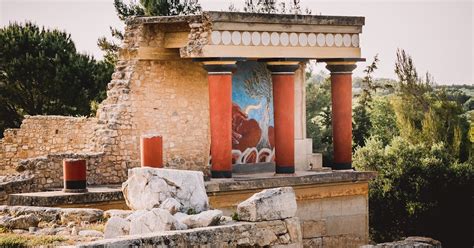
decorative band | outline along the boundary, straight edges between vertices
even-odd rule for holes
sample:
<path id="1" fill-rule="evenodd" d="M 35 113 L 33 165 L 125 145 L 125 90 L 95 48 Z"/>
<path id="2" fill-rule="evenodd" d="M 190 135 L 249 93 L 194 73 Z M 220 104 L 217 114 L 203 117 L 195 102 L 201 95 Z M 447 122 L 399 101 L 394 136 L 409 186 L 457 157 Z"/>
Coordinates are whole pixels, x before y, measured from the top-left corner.
<path id="1" fill-rule="evenodd" d="M 260 46 L 303 47 L 359 47 L 359 34 L 345 33 L 304 33 L 270 32 L 263 31 L 259 32 L 257 31 L 253 32 L 243 31 L 212 31 L 210 39 L 210 44 L 215 45 L 246 46 Z"/>

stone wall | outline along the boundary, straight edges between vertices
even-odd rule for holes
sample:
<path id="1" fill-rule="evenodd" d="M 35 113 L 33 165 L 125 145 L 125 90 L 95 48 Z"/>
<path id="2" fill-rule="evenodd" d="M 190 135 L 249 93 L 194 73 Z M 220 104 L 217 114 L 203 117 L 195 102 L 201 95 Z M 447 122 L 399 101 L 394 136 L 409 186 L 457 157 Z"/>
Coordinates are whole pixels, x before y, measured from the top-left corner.
<path id="1" fill-rule="evenodd" d="M 20 174 L 22 175 L 6 176 L 2 176 L 0 179 L 0 204 L 7 204 L 9 198 L 9 194 L 16 193 L 23 193 L 30 192 L 34 191 L 35 187 L 33 183 L 33 179 L 31 175 L 27 174 Z"/>
<path id="2" fill-rule="evenodd" d="M 235 212 L 237 204 L 248 198 L 254 193 L 266 188 L 292 186 L 295 192 L 297 201 L 297 216 L 300 220 L 304 247 L 357 247 L 368 243 L 369 232 L 368 213 L 368 181 L 376 175 L 370 172 L 335 171 L 328 173 L 308 173 L 304 176 L 284 177 L 270 177 L 258 180 L 247 180 L 232 182 L 210 182 L 206 184 L 211 207 L 222 210 L 226 216 Z"/>
<path id="3" fill-rule="evenodd" d="M 76 245 L 81 248 L 90 247 L 182 247 L 301 247 L 301 229 L 297 218 L 287 218 L 289 219 L 257 222 L 239 222 L 225 225 L 199 228 L 180 231 L 167 231 L 133 236 L 110 239 L 105 239 L 98 241 Z"/>
<path id="4" fill-rule="evenodd" d="M 33 158 L 28 164 L 40 162 L 41 166 L 29 166 L 28 168 L 36 168 L 33 173 L 39 176 L 44 172 L 46 179 L 37 178 L 37 182 L 43 182 L 43 187 L 56 187 L 61 183 L 59 162 L 55 156 L 46 158 L 47 162 L 38 157 L 66 153 L 103 153 L 100 169 L 91 171 L 88 176 L 92 183 L 120 183 L 127 179 L 127 170 L 140 164 L 139 144 L 141 135 L 155 133 L 162 135 L 164 140 L 164 158 L 165 166 L 173 168 L 201 170 L 207 173 L 209 153 L 209 130 L 207 74 L 200 64 L 177 57 L 173 60 L 135 60 L 139 47 L 161 46 L 164 34 L 160 26 L 138 25 L 128 25 L 120 57 L 107 90 L 107 98 L 101 103 L 96 118 L 82 118 L 55 116 L 27 116 L 19 129 L 5 130 L 5 138 L 0 141 L 0 175 L 13 174 L 21 159 Z M 179 54 L 176 48 L 175 53 Z"/>
<path id="5" fill-rule="evenodd" d="M 165 49 L 165 31 L 172 30 L 178 32 L 204 29 L 195 23 L 186 24 L 182 23 L 170 25 L 160 24 L 140 24 L 128 23 L 124 40 L 111 82 L 107 85 L 107 98 L 101 103 L 95 118 L 48 116 L 40 116 L 26 117 L 19 129 L 10 129 L 5 132 L 5 138 L 0 141 L 0 175 L 4 175 L 14 173 L 19 161 L 24 159 L 63 153 L 104 153 L 101 163 L 107 174 L 101 174 L 103 170 L 94 171 L 89 176 L 103 177 L 102 183 L 121 183 L 127 179 L 127 170 L 140 165 L 140 135 L 159 134 L 163 136 L 164 160 L 165 166 L 171 168 L 200 170 L 209 175 L 209 152 L 210 148 L 208 87 L 207 74 L 200 63 L 179 57 L 179 49 Z M 301 69 L 297 74 L 297 122 L 296 138 L 304 141 L 304 73 Z M 297 161 L 303 164 L 306 157 L 304 153 Z"/>
<path id="6" fill-rule="evenodd" d="M 88 185 L 94 185 L 107 183 L 115 177 L 117 177 L 117 173 L 113 167 L 107 166 L 103 163 L 103 153 L 94 153 L 92 152 L 88 153 L 62 153 L 54 154 L 21 160 L 16 170 L 20 172 L 25 172 L 32 176 L 35 187 L 31 192 L 38 191 L 50 188 L 63 188 L 63 159 L 82 159 L 86 160 L 87 168 L 87 181 Z"/>
<path id="7" fill-rule="evenodd" d="M 4 133 L 4 137 L 0 143 L 0 175 L 5 175 L 15 173 L 15 168 L 19 160 L 34 157 L 63 152 L 79 152 L 90 151 L 92 147 L 90 141 L 92 138 L 96 121 L 95 118 L 55 116 L 25 116 L 20 128 L 16 129 L 7 129 Z"/>

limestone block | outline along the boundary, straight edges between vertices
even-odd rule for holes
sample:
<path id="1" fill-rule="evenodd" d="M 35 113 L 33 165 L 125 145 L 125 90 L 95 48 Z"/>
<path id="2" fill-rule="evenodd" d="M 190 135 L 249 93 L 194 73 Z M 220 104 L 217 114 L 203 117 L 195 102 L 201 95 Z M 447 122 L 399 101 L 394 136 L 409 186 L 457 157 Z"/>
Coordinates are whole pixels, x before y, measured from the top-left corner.
<path id="1" fill-rule="evenodd" d="M 299 219 L 296 217 L 291 218 L 285 219 L 285 222 L 291 242 L 294 243 L 298 243 L 302 242 L 302 234 L 301 225 Z"/>
<path id="2" fill-rule="evenodd" d="M 356 235 L 360 237 L 368 237 L 368 215 L 347 215 L 345 216 L 334 216 L 326 218 L 326 225 L 327 235 L 333 236 L 336 235 L 344 235 L 349 234 Z"/>
<path id="3" fill-rule="evenodd" d="M 168 211 L 172 214 L 179 212 L 182 206 L 180 202 L 173 198 L 167 198 L 166 200 L 161 203 L 160 208 Z"/>
<path id="4" fill-rule="evenodd" d="M 61 209 L 60 214 L 61 221 L 64 225 L 70 222 L 80 223 L 84 221 L 91 222 L 89 223 L 95 222 L 102 218 L 103 216 L 104 211 L 102 210 L 97 209 L 75 208 L 64 208 L 66 209 Z"/>
<path id="5" fill-rule="evenodd" d="M 264 190 L 254 195 L 237 206 L 237 212 L 240 220 L 249 221 L 256 221 L 277 220 L 295 217 L 297 208 L 295 193 L 291 187 L 284 187 L 280 188 L 276 188 Z"/>
<path id="6" fill-rule="evenodd" d="M 21 215 L 17 217 L 12 218 L 7 216 L 0 219 L 0 227 L 3 227 L 11 229 L 18 229 L 29 230 L 29 227 L 37 227 L 39 222 L 39 220 L 35 215 L 31 214 L 26 214 L 28 215 Z"/>
<path id="7" fill-rule="evenodd" d="M 129 170 L 129 177 L 127 181 L 123 183 L 122 190 L 128 206 L 133 210 L 150 209 L 158 207 L 168 198 L 175 198 L 182 206 L 182 211 L 186 212 L 190 209 L 198 213 L 207 210 L 209 205 L 203 178 L 203 173 L 198 171 L 190 171 L 155 168 L 134 168 Z"/>
<path id="8" fill-rule="evenodd" d="M 184 223 L 189 228 L 195 228 L 202 227 L 213 226 L 218 224 L 222 215 L 222 211 L 218 210 L 209 210 L 193 215 L 188 215 L 183 218 L 179 219 L 181 220 L 180 222 Z"/>
<path id="9" fill-rule="evenodd" d="M 99 231 L 95 230 L 83 230 L 79 231 L 78 235 L 80 236 L 89 237 L 102 237 L 103 235 L 103 233 Z"/>
<path id="10" fill-rule="evenodd" d="M 302 222 L 303 238 L 313 238 L 320 237 L 326 235 L 326 224 L 325 220 L 306 220 Z"/>
<path id="11" fill-rule="evenodd" d="M 112 216 L 107 222 L 105 226 L 104 233 L 104 238 L 113 238 L 121 236 L 128 235 L 130 231 L 130 221 L 127 220 L 123 218 L 116 216 Z"/>
<path id="12" fill-rule="evenodd" d="M 112 217 L 116 217 L 125 218 L 129 216 L 129 215 L 133 213 L 134 212 L 130 210 L 114 209 L 109 209 L 111 210 L 106 210 L 104 213 L 104 217 L 107 219 Z"/>
<path id="13" fill-rule="evenodd" d="M 142 234 L 173 230 L 175 230 L 177 225 L 176 221 L 170 213 L 166 210 L 155 208 L 145 213 L 131 218 L 130 229 L 130 235 Z"/>
<path id="14" fill-rule="evenodd" d="M 311 239 L 304 239 L 303 242 L 303 247 L 306 248 L 322 248 L 322 238 L 313 238 Z"/>

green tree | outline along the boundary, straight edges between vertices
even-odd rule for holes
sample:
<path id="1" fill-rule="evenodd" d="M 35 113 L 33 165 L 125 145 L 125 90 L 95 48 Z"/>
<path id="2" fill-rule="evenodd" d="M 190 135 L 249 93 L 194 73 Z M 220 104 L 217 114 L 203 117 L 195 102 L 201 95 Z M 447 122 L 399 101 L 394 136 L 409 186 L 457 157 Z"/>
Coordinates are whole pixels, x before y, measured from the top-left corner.
<path id="1" fill-rule="evenodd" d="M 361 82 L 361 92 L 357 100 L 357 104 L 353 111 L 353 142 L 355 146 L 365 146 L 365 141 L 369 136 L 369 130 L 371 129 L 372 125 L 370 118 L 370 113 L 372 106 L 373 96 L 378 88 L 374 81 L 372 73 L 377 69 L 378 55 L 376 55 L 372 63 L 366 67 L 365 71 L 364 69 L 365 76 Z"/>
<path id="2" fill-rule="evenodd" d="M 275 0 L 245 0 L 244 3 L 243 12 L 254 13 L 279 14 L 303 14 L 303 12 L 306 14 L 311 14 L 311 10 L 309 8 L 305 8 L 303 11 L 299 0 L 293 0 L 289 1 L 281 0 L 283 1 Z M 239 10 L 232 3 L 227 10 L 234 12 L 238 12 Z"/>
<path id="3" fill-rule="evenodd" d="M 394 110 L 390 102 L 390 96 L 379 96 L 374 98 L 372 102 L 370 114 L 369 113 L 371 126 L 369 130 L 369 137 L 376 137 L 382 142 L 383 146 L 388 145 L 393 138 L 399 135 L 399 132 L 397 124 Z"/>
<path id="4" fill-rule="evenodd" d="M 400 131 L 400 135 L 413 144 L 424 143 L 428 145 L 432 145 L 436 143 L 443 142 L 455 157 L 465 161 L 469 153 L 469 142 L 467 138 L 468 127 L 466 118 L 462 116 L 464 112 L 463 106 L 459 101 L 451 99 L 446 93 L 445 89 L 437 89 L 433 88 L 433 78 L 427 73 L 424 79 L 419 77 L 411 57 L 402 49 L 397 52 L 397 61 L 395 67 L 395 71 L 399 79 L 396 89 L 396 95 L 392 99 L 392 105 L 396 114 L 397 124 Z"/>
<path id="5" fill-rule="evenodd" d="M 325 166 L 329 166 L 332 162 L 332 150 L 333 152 L 332 139 L 331 104 L 331 83 L 329 78 L 324 79 L 322 83 L 316 83 L 318 84 L 311 83 L 313 77 L 319 77 L 316 75 L 308 79 L 308 83 L 306 85 L 306 119 L 307 135 L 313 140 L 313 151 L 323 153 L 323 162 Z"/>
<path id="6" fill-rule="evenodd" d="M 198 0 L 140 0 L 139 3 L 132 1 L 128 4 L 124 3 L 123 0 L 114 0 L 114 6 L 118 16 L 121 21 L 125 22 L 128 17 L 135 16 L 163 16 L 184 15 L 197 14 L 202 10 Z M 120 48 L 120 44 L 124 36 L 123 31 L 112 27 L 110 27 L 112 38 L 112 40 L 109 40 L 105 37 L 100 37 L 97 43 L 100 49 L 105 53 L 104 57 L 106 61 L 112 64 L 115 64 L 118 58 L 118 52 Z"/>
<path id="7" fill-rule="evenodd" d="M 90 105 L 92 101 L 100 102 L 105 96 L 106 85 L 110 80 L 113 69 L 107 62 L 97 61 L 86 55 L 78 54 L 69 34 L 60 31 L 41 28 L 31 23 L 22 24 L 12 23 L 0 29 L 0 132 L 9 127 L 18 127 L 24 115 L 89 115 L 91 111 Z"/>

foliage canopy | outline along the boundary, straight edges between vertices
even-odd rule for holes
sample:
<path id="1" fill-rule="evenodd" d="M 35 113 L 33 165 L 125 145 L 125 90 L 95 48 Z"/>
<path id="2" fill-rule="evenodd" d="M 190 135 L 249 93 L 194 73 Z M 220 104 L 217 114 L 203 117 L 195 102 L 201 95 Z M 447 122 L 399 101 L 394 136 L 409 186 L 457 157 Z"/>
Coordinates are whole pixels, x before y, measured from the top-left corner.
<path id="1" fill-rule="evenodd" d="M 75 46 L 68 33 L 60 31 L 41 28 L 30 22 L 23 24 L 13 23 L 0 29 L 0 132 L 9 127 L 18 127 L 24 115 L 81 115 L 85 116 L 91 113 L 91 101 L 100 102 L 105 96 L 106 85 L 110 80 L 113 69 L 111 65 L 101 61 L 97 61 L 90 56 L 77 53 Z"/>

